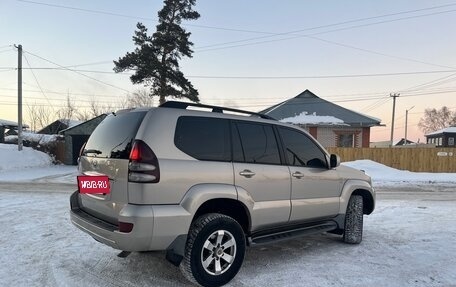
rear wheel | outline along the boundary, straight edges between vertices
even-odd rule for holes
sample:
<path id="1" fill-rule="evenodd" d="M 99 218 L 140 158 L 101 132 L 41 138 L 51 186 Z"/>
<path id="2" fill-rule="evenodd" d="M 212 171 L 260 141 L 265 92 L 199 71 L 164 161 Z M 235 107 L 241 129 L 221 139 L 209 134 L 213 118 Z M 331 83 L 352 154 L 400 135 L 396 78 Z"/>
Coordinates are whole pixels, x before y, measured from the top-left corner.
<path id="1" fill-rule="evenodd" d="M 361 195 L 352 195 L 349 200 L 346 212 L 345 221 L 345 225 L 343 237 L 344 242 L 352 244 L 358 244 L 362 241 L 363 225 L 363 199 Z"/>
<path id="2" fill-rule="evenodd" d="M 246 242 L 244 233 L 242 227 L 231 217 L 221 214 L 211 213 L 200 217 L 193 223 L 188 236 L 184 257 L 181 263 L 180 268 L 186 278 L 195 283 L 205 286 L 221 286 L 229 282 L 238 272 L 242 264 L 244 258 Z"/>

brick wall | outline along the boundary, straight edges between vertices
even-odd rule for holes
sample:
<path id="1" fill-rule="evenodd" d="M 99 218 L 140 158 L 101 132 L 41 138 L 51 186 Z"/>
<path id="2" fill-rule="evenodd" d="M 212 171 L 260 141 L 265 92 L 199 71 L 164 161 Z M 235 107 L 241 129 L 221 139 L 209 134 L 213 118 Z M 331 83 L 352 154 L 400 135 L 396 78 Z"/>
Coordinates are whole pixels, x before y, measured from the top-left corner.
<path id="1" fill-rule="evenodd" d="M 369 147 L 370 133 L 370 128 L 362 128 L 340 127 L 307 127 L 301 125 L 299 126 L 307 131 L 315 138 L 325 147 L 337 147 L 338 140 L 340 134 L 355 134 L 354 139 L 354 147 L 360 148 L 363 147 Z"/>
<path id="2" fill-rule="evenodd" d="M 340 127 L 319 127 L 317 133 L 317 140 L 325 147 L 336 147 L 340 134 L 348 134 L 352 133 L 355 134 L 354 141 L 354 147 L 362 147 L 363 145 L 365 135 L 363 129 L 359 128 L 354 128 L 346 127 L 348 128 Z"/>

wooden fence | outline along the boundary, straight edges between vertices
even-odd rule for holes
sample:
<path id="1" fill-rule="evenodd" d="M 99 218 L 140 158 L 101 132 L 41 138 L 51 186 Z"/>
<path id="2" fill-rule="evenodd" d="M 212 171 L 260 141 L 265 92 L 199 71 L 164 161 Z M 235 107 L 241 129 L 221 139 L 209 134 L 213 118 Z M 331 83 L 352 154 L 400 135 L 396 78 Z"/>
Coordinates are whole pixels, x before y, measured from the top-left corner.
<path id="1" fill-rule="evenodd" d="M 326 148 L 331 153 L 338 154 L 341 158 L 341 162 L 365 159 L 372 160 L 397 169 L 418 172 L 433 172 L 456 173 L 456 148 L 333 148 Z"/>

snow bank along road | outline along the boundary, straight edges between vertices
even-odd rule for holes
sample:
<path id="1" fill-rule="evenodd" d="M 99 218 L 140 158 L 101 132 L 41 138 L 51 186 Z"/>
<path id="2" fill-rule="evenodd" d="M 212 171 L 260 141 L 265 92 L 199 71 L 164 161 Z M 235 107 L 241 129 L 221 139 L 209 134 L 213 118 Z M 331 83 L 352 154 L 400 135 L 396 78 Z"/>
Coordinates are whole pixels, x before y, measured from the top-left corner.
<path id="1" fill-rule="evenodd" d="M 359 245 L 344 245 L 336 235 L 324 234 L 247 249 L 246 259 L 239 274 L 228 286 L 424 286 L 456 286 L 456 191 L 432 192 L 421 190 L 416 192 L 383 190 L 379 192 L 377 208 L 373 214 L 365 218 L 364 241 Z M 45 183 L 35 184 L 12 184 L 0 183 L 0 225 L 2 229 L 0 244 L 1 261 L 0 270 L 0 286 L 187 286 L 187 282 L 176 268 L 166 261 L 162 252 L 134 253 L 124 259 L 117 257 L 117 251 L 98 243 L 72 225 L 69 220 L 69 196 L 74 187 L 70 185 Z"/>

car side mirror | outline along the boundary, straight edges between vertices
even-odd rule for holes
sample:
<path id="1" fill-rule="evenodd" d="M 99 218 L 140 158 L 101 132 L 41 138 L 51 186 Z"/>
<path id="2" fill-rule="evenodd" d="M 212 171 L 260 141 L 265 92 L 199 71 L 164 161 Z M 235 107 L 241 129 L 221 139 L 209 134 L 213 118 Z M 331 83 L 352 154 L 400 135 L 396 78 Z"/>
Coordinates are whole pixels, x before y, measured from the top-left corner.
<path id="1" fill-rule="evenodd" d="M 340 158 L 339 156 L 335 154 L 331 154 L 330 157 L 330 168 L 334 168 L 339 166 L 340 164 Z"/>

